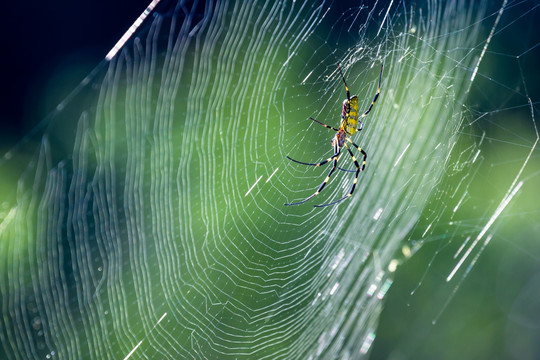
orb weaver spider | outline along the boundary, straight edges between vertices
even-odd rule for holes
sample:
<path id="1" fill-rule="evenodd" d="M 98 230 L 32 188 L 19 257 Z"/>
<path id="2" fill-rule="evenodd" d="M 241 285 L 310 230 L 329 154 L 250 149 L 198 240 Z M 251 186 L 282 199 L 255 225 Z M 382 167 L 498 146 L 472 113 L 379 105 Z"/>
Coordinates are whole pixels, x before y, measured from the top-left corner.
<path id="1" fill-rule="evenodd" d="M 340 64 L 338 66 L 345 87 L 347 98 L 343 102 L 343 106 L 341 118 L 341 123 L 339 129 L 325 124 L 311 117 L 310 119 L 327 128 L 338 132 L 331 141 L 334 153 L 333 156 L 319 163 L 309 163 L 298 161 L 287 156 L 290 160 L 300 164 L 319 167 L 332 161 L 333 165 L 327 176 L 316 192 L 307 198 L 301 201 L 293 203 L 285 203 L 286 206 L 299 205 L 309 200 L 320 193 L 328 182 L 336 168 L 348 172 L 356 172 L 355 177 L 350 192 L 342 198 L 327 204 L 315 205 L 313 207 L 324 207 L 334 205 L 352 196 L 358 180 L 359 173 L 364 170 L 366 163 L 367 153 L 349 138 L 357 131 L 361 131 L 363 127 L 362 121 L 359 121 L 358 112 L 358 95 L 351 96 Z M 337 166 L 338 161 L 341 156 L 342 147 L 346 148 L 356 168 L 356 171 L 343 169 Z M 377 91 L 369 107 L 359 118 L 363 118 L 368 115 L 379 96 L 381 88 L 381 84 L 383 69 L 383 64 L 381 67 Z M 356 158 L 350 148 L 348 143 L 352 144 L 363 156 L 362 166 L 360 166 Z"/>

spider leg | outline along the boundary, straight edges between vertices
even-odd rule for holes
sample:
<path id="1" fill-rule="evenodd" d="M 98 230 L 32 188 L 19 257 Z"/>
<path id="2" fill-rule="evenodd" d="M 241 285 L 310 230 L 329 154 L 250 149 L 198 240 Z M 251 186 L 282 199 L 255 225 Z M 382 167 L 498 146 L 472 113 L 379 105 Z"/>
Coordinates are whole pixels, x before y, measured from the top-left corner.
<path id="1" fill-rule="evenodd" d="M 368 115 L 379 96 L 381 89 L 381 84 L 383 69 L 383 65 L 381 65 L 381 69 L 378 86 L 377 93 L 376 93 L 372 102 L 367 111 L 366 111 L 361 115 L 361 119 L 362 118 Z M 359 130 L 361 130 L 360 128 Z"/>
<path id="2" fill-rule="evenodd" d="M 348 138 L 345 139 L 352 144 L 358 151 L 362 153 L 363 157 L 363 161 L 362 164 L 360 171 L 363 171 L 365 168 L 367 157 L 367 153 L 355 143 L 353 141 Z"/>
<path id="3" fill-rule="evenodd" d="M 331 161 L 333 157 L 327 159 L 319 163 L 308 163 L 299 161 L 291 158 L 292 157 L 287 156 L 288 159 L 294 162 L 299 163 L 304 165 L 315 166 L 320 166 L 324 165 L 330 161 Z M 344 169 L 344 168 L 338 166 L 337 169 L 338 169 L 345 172 L 355 172 L 355 170 Z"/>
<path id="4" fill-rule="evenodd" d="M 350 92 L 345 80 L 340 63 L 338 63 L 338 67 L 342 78 L 344 83 L 347 95 L 347 98 L 350 103 Z"/>
<path id="5" fill-rule="evenodd" d="M 316 207 L 324 207 L 334 205 L 346 199 L 352 195 L 355 189 L 358 179 L 359 173 L 364 169 L 365 165 L 365 160 L 366 156 L 365 152 L 361 150 L 361 151 L 364 155 L 364 159 L 363 163 L 362 168 L 360 166 L 354 155 L 347 144 L 345 142 L 345 145 L 357 169 L 356 172 L 355 178 L 352 185 L 350 192 L 345 196 L 337 200 L 327 204 L 315 205 L 313 206 Z"/>
<path id="6" fill-rule="evenodd" d="M 287 156 L 288 159 L 294 162 L 299 163 L 304 165 L 317 166 L 325 165 L 327 163 L 333 159 L 331 158 L 329 158 L 319 163 L 309 163 L 301 162 L 297 160 L 290 158 L 292 157 Z M 338 169 L 345 172 L 355 172 L 355 170 L 344 169 L 344 168 L 338 166 L 337 169 Z"/>
<path id="7" fill-rule="evenodd" d="M 317 120 L 312 117 L 310 117 L 310 119 L 326 127 L 327 128 L 331 129 L 337 132 L 338 130 L 339 132 L 339 129 L 332 127 L 321 122 Z"/>
<path id="8" fill-rule="evenodd" d="M 292 158 L 287 155 L 286 157 L 290 160 L 297 163 L 305 165 L 313 166 L 317 166 L 316 167 L 324 165 L 329 162 L 333 160 L 335 156 L 335 153 L 334 156 L 327 159 L 321 162 L 317 163 L 308 163 L 299 161 Z"/>
<path id="9" fill-rule="evenodd" d="M 333 159 L 333 166 L 331 170 L 329 172 L 327 176 L 316 192 L 307 198 L 299 202 L 291 203 L 285 203 L 284 205 L 288 206 L 297 205 L 304 203 L 320 193 L 323 189 L 327 183 L 329 181 L 332 174 L 335 170 L 337 166 L 338 158 L 340 157 L 341 149 L 336 146 L 337 150 L 337 151 L 331 159 Z"/>

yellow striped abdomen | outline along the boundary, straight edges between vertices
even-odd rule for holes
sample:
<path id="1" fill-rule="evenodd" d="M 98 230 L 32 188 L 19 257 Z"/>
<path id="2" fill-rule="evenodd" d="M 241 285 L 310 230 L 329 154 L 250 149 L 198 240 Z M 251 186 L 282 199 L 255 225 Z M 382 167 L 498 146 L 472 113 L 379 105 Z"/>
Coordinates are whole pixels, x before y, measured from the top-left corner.
<path id="1" fill-rule="evenodd" d="M 348 99 L 344 100 L 343 105 L 342 117 L 342 121 L 341 125 L 345 131 L 349 135 L 353 135 L 357 131 L 358 121 L 358 97 L 355 95 L 350 98 L 350 102 Z"/>

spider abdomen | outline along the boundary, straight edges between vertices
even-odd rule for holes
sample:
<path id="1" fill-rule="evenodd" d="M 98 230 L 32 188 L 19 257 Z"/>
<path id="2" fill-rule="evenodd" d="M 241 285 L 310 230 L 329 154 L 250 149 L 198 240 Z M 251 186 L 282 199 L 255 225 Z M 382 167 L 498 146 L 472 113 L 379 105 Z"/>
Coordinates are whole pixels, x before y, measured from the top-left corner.
<path id="1" fill-rule="evenodd" d="M 341 126 L 344 128 L 345 132 L 349 135 L 353 135 L 357 131 L 358 121 L 358 98 L 355 94 L 349 100 L 345 99 L 343 103 L 342 118 L 342 122 Z"/>

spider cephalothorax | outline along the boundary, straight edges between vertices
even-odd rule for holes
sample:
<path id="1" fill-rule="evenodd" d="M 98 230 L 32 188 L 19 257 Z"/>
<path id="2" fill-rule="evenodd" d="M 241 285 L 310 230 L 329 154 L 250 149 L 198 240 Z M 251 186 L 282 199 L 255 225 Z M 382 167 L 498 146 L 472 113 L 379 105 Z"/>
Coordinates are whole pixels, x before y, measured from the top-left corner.
<path id="1" fill-rule="evenodd" d="M 344 129 L 342 128 L 340 128 L 333 139 L 331 141 L 332 146 L 334 147 L 337 145 L 340 149 L 344 145 L 346 141 L 347 135 Z"/>
<path id="2" fill-rule="evenodd" d="M 349 193 L 343 197 L 330 203 L 321 205 L 315 205 L 315 207 L 322 207 L 336 204 L 352 195 L 355 189 L 358 180 L 359 172 L 364 170 L 366 162 L 367 156 L 366 152 L 353 142 L 349 137 L 355 134 L 356 131 L 362 130 L 364 124 L 359 120 L 358 111 L 358 99 L 357 95 L 351 96 L 340 65 L 338 63 L 338 67 L 346 89 L 347 97 L 343 102 L 343 106 L 341 118 L 341 123 L 339 129 L 327 125 L 311 117 L 312 120 L 324 126 L 337 132 L 331 142 L 334 152 L 333 156 L 319 163 L 306 163 L 295 160 L 287 156 L 290 160 L 305 165 L 320 166 L 333 161 L 333 166 L 325 179 L 316 192 L 307 198 L 299 202 L 293 203 L 287 203 L 284 205 L 296 205 L 304 203 L 321 192 L 337 167 L 337 163 L 341 155 L 341 151 L 344 146 L 347 150 L 356 168 L 356 175 Z M 368 109 L 360 116 L 363 118 L 370 112 L 380 93 L 383 68 L 382 64 L 377 91 Z M 361 167 L 349 146 L 348 143 L 352 144 L 364 156 Z M 346 170 L 339 168 L 341 170 L 350 171 L 352 170 Z"/>

